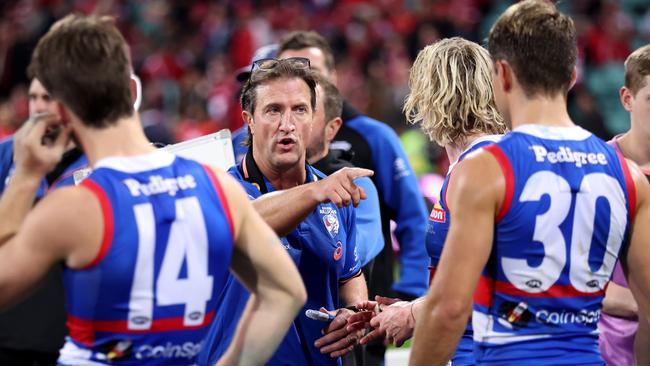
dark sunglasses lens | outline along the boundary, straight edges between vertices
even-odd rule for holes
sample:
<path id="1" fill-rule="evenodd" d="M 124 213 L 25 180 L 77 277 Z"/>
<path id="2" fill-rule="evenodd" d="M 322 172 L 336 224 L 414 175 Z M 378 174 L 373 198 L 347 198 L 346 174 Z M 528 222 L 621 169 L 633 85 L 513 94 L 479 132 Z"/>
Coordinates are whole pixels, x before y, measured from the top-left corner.
<path id="1" fill-rule="evenodd" d="M 297 58 L 293 58 L 287 59 L 294 67 L 305 68 L 310 68 L 310 62 L 308 58 L 295 57 Z"/>
<path id="2" fill-rule="evenodd" d="M 275 67 L 277 65 L 278 61 L 274 59 L 266 59 L 262 60 L 254 61 L 252 71 L 254 71 L 258 69 L 271 69 Z"/>
<path id="3" fill-rule="evenodd" d="M 289 63 L 292 67 L 304 69 L 310 69 L 310 62 L 308 58 L 294 57 L 295 58 L 281 59 L 283 60 L 271 59 L 267 59 L 259 60 L 254 62 L 251 69 L 251 73 L 257 70 L 269 70 L 275 68 L 279 63 L 284 62 Z"/>

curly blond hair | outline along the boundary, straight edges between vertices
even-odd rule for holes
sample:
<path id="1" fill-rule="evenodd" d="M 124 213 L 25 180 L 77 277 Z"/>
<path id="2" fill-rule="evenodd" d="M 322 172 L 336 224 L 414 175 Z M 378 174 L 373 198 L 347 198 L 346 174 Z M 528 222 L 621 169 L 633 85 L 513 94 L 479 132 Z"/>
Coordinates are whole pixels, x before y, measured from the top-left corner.
<path id="1" fill-rule="evenodd" d="M 497 134 L 504 133 L 507 128 L 495 105 L 491 79 L 491 60 L 487 51 L 479 45 L 458 37 L 453 37 L 436 42 L 420 51 L 411 69 L 409 81 L 410 93 L 406 98 L 403 110 L 409 123 L 414 124 L 421 123 L 421 127 L 431 140 L 442 146 L 454 143 L 462 143 L 467 136 L 476 133 Z"/>

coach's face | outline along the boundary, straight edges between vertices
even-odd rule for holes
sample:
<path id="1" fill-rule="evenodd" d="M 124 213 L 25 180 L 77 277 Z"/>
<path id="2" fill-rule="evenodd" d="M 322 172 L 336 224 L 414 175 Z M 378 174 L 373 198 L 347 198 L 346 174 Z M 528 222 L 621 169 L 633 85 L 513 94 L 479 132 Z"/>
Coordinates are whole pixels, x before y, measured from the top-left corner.
<path id="1" fill-rule="evenodd" d="M 243 114 L 250 126 L 252 136 L 254 156 L 257 163 L 278 171 L 289 169 L 299 164 L 304 166 L 305 160 L 305 144 L 309 139 L 312 127 L 313 111 L 311 107 L 311 94 L 308 86 L 301 78 L 282 78 L 266 82 L 256 88 L 256 96 L 255 109 L 252 116 L 247 113 Z"/>

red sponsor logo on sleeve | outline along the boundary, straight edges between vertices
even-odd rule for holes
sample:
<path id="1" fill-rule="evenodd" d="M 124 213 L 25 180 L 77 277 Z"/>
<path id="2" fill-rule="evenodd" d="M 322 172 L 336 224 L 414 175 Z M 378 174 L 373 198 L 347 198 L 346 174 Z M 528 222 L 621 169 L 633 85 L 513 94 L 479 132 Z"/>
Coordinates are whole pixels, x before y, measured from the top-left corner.
<path id="1" fill-rule="evenodd" d="M 430 220 L 441 223 L 445 223 L 446 221 L 446 215 L 445 211 L 441 208 L 437 207 L 433 207 L 433 208 L 429 216 Z"/>

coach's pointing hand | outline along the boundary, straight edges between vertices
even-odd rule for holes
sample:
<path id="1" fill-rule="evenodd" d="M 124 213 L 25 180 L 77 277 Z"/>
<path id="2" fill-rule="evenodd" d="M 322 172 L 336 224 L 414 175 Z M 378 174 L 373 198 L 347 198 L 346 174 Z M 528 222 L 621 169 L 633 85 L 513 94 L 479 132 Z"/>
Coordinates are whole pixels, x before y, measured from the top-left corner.
<path id="1" fill-rule="evenodd" d="M 352 204 L 355 208 L 359 203 L 359 201 L 366 198 L 365 191 L 354 182 L 355 179 L 362 177 L 370 177 L 375 173 L 371 170 L 360 168 L 352 168 L 346 167 L 341 169 L 324 179 L 315 183 L 316 193 L 317 200 L 321 202 L 331 202 L 340 208 Z"/>

